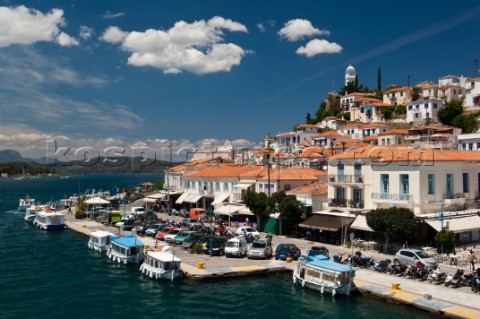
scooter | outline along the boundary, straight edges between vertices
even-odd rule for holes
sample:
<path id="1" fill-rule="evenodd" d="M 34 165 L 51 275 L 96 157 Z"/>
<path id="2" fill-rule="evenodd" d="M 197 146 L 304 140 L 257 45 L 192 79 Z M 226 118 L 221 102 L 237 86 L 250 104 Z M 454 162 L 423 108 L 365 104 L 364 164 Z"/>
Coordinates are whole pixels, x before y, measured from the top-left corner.
<path id="1" fill-rule="evenodd" d="M 390 274 L 396 276 L 402 276 L 404 275 L 407 268 L 407 266 L 406 265 L 396 264 L 391 267 Z"/>
<path id="2" fill-rule="evenodd" d="M 455 274 L 451 274 L 451 272 L 447 277 L 445 281 L 445 286 L 447 287 L 451 285 L 451 286 L 456 288 L 460 286 L 462 276 L 463 276 L 464 271 L 461 269 L 457 269 L 456 273 Z"/>
<path id="3" fill-rule="evenodd" d="M 471 290 L 475 293 L 479 292 L 480 290 L 480 268 L 477 268 L 477 269 L 471 283 Z"/>
<path id="4" fill-rule="evenodd" d="M 406 279 L 407 278 L 413 279 L 417 277 L 417 267 L 415 266 L 408 265 L 405 270 L 403 275 Z"/>
<path id="5" fill-rule="evenodd" d="M 416 263 L 417 267 L 416 278 L 422 281 L 427 279 L 431 271 L 430 269 L 426 268 L 424 263 L 420 261 L 417 261 Z"/>
<path id="6" fill-rule="evenodd" d="M 429 276 L 429 283 L 433 283 L 434 282 L 437 284 L 443 283 L 445 280 L 447 276 L 447 274 L 446 273 L 441 271 L 439 267 L 437 265 L 437 267 Z"/>
<path id="7" fill-rule="evenodd" d="M 378 272 L 385 273 L 390 270 L 390 264 L 391 260 L 389 259 L 385 259 L 387 260 L 375 261 L 373 266 L 373 270 Z"/>

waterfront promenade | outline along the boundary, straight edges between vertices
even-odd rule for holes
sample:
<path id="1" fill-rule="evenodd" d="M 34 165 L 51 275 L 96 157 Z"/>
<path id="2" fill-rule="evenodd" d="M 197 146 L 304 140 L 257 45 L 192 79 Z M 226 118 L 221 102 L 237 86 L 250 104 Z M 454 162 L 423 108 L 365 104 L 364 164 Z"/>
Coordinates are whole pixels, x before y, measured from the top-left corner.
<path id="1" fill-rule="evenodd" d="M 355 282 L 360 292 L 367 295 L 397 303 L 401 303 L 452 318 L 480 318 L 479 295 L 472 293 L 469 287 L 463 287 L 455 289 L 404 278 L 395 277 L 363 269 L 356 269 L 356 277 Z M 175 253 L 182 261 L 182 268 L 188 280 L 214 280 L 218 278 L 226 277 L 260 275 L 278 272 L 291 272 L 297 263 L 273 260 L 252 260 L 245 258 L 230 258 L 197 254 L 192 254 L 179 247 L 174 247 Z M 327 247 L 331 255 L 351 253 L 351 249 L 342 247 L 316 243 L 302 239 L 283 236 L 274 236 L 272 242 L 274 247 L 281 243 L 294 243 L 304 252 L 313 245 L 321 245 Z M 70 229 L 88 236 L 92 230 L 106 227 L 94 221 L 84 220 L 75 220 L 74 215 L 66 215 L 67 223 Z M 138 237 L 143 243 L 151 247 L 165 245 L 164 242 L 156 242 L 152 237 Z M 363 253 L 377 259 L 393 258 L 392 256 L 381 254 L 375 251 L 363 251 Z M 448 265 L 441 265 L 442 271 L 454 272 L 456 268 L 452 268 Z M 118 233 L 118 229 L 112 226 L 108 229 L 114 233 Z M 163 219 L 172 219 L 172 217 L 160 214 Z M 391 289 L 397 284 L 399 285 L 399 289 Z M 180 217 L 174 218 L 181 221 Z"/>

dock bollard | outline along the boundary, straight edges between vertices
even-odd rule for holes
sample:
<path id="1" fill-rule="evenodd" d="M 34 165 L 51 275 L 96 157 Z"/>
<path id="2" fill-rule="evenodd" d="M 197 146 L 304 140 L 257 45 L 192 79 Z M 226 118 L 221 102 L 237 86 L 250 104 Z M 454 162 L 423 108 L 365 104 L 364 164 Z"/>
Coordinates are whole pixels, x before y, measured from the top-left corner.
<path id="1" fill-rule="evenodd" d="M 400 289 L 400 283 L 392 283 L 392 290 L 396 290 Z"/>
<path id="2" fill-rule="evenodd" d="M 292 262 L 292 258 L 286 258 L 286 262 Z"/>
<path id="3" fill-rule="evenodd" d="M 205 263 L 203 262 L 198 262 L 197 264 L 197 268 L 200 269 L 204 269 L 204 267 Z"/>

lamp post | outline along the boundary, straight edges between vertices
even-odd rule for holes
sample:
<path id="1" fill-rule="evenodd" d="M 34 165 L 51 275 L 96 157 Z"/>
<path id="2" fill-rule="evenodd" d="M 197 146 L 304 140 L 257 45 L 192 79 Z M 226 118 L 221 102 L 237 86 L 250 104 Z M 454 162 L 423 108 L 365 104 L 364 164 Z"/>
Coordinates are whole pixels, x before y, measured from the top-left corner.
<path id="1" fill-rule="evenodd" d="M 211 206 L 210 206 L 209 210 L 210 222 L 210 252 L 209 250 L 210 256 L 213 256 L 213 210 Z"/>

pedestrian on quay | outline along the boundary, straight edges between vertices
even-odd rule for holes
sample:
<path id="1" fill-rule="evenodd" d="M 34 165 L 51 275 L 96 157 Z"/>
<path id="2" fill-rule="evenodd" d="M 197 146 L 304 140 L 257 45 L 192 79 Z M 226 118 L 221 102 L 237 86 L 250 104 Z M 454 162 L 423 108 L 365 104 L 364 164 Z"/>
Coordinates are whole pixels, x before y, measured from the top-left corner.
<path id="1" fill-rule="evenodd" d="M 405 242 L 403 246 L 404 249 L 408 248 L 408 241 L 405 241 Z"/>
<path id="2" fill-rule="evenodd" d="M 474 271 L 475 269 L 475 263 L 476 257 L 473 251 L 474 250 L 470 250 L 470 255 L 469 257 L 471 269 L 472 270 Z"/>
<path id="3" fill-rule="evenodd" d="M 72 211 L 70 206 L 68 209 L 68 214 L 72 214 Z"/>

